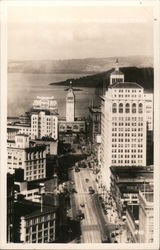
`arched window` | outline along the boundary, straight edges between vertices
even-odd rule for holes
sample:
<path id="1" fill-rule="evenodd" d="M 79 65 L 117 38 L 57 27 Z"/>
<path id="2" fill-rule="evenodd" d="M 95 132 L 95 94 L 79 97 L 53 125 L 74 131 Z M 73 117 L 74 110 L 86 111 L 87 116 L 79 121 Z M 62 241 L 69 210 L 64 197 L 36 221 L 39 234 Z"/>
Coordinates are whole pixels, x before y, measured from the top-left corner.
<path id="1" fill-rule="evenodd" d="M 119 113 L 123 113 L 123 104 L 121 102 L 119 105 Z"/>
<path id="2" fill-rule="evenodd" d="M 134 102 L 132 105 L 132 113 L 136 113 L 136 104 Z"/>
<path id="3" fill-rule="evenodd" d="M 112 105 L 112 113 L 117 113 L 117 105 L 118 104 L 114 103 Z"/>
<path id="4" fill-rule="evenodd" d="M 126 103 L 125 108 L 125 112 L 128 113 L 130 112 L 130 104 L 128 103 Z"/>
<path id="5" fill-rule="evenodd" d="M 139 103 L 138 111 L 139 113 L 143 113 L 143 104 L 141 103 Z"/>

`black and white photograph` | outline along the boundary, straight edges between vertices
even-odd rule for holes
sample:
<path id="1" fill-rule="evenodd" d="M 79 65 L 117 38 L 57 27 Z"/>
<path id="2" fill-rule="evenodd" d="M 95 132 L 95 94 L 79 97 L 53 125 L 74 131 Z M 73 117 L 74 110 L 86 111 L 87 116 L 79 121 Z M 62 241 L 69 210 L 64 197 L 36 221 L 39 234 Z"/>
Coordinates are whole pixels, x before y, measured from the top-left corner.
<path id="1" fill-rule="evenodd" d="M 156 129 L 159 125 L 159 115 L 160 69 L 158 47 L 159 37 L 160 17 L 157 10 L 160 5 L 160 1 L 106 1 L 6 1 L 2 0 L 0 13 L 1 17 L 2 50 L 1 59 L 1 133 L 1 205 L 2 233 L 0 245 L 1 249 L 101 249 L 159 249 L 159 169 L 160 163 L 159 159 L 160 131 Z"/>

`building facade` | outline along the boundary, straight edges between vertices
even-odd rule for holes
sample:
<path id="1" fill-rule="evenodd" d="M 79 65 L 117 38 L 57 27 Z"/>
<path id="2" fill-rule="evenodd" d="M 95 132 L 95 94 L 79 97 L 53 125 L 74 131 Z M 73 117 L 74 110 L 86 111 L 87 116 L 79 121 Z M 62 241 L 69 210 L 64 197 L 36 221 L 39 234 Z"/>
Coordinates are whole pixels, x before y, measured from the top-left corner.
<path id="1" fill-rule="evenodd" d="M 154 209 L 153 192 L 153 188 L 151 188 L 146 190 L 144 188 L 142 192 L 141 190 L 139 193 L 139 201 L 140 205 L 139 210 L 139 242 L 142 243 L 151 243 L 153 242 L 154 234 L 154 217 L 153 219 L 154 213 Z"/>
<path id="2" fill-rule="evenodd" d="M 75 97 L 72 86 L 72 84 L 70 81 L 70 86 L 66 96 L 66 122 L 72 123 L 74 122 L 75 112 Z"/>
<path id="3" fill-rule="evenodd" d="M 14 193 L 15 189 L 14 191 L 14 176 L 8 173 L 7 176 L 7 241 L 8 243 L 13 242 L 13 229 L 14 231 L 13 224 L 14 207 L 14 197 L 15 199 Z"/>
<path id="4" fill-rule="evenodd" d="M 15 122 L 17 123 L 11 125 L 7 125 L 7 138 L 13 140 L 14 139 L 13 134 L 11 131 L 11 129 L 14 129 L 16 131 L 17 129 L 17 133 L 15 134 L 25 134 L 29 136 L 30 139 L 31 137 L 31 125 L 27 123 L 26 124 L 22 124 L 18 122 Z M 12 139 L 11 138 L 12 135 Z"/>
<path id="5" fill-rule="evenodd" d="M 37 210 L 31 213 L 25 215 L 21 217 L 20 222 L 21 227 L 20 232 L 20 242 L 25 243 L 50 243 L 55 241 L 55 229 L 56 213 L 55 209 L 50 207 L 44 206 L 43 205 L 43 210 Z"/>
<path id="6" fill-rule="evenodd" d="M 43 110 L 45 111 L 32 112 L 31 117 L 31 138 L 34 139 L 41 139 L 44 137 L 49 137 L 55 139 L 53 140 L 57 140 L 58 136 L 58 120 L 57 113 L 54 113 L 47 110 Z"/>
<path id="7" fill-rule="evenodd" d="M 15 137 L 15 141 L 7 141 L 7 150 L 8 158 L 7 160 L 8 172 L 13 173 L 14 173 L 15 169 L 16 169 L 20 168 L 24 170 L 24 180 L 29 181 L 35 180 L 38 179 L 42 179 L 46 177 L 46 146 L 44 145 L 31 145 L 29 142 L 29 138 L 27 135 L 21 134 L 17 134 Z"/>
<path id="8" fill-rule="evenodd" d="M 58 127 L 59 125 L 59 133 L 72 133 L 70 132 L 77 133 L 85 133 L 86 129 L 86 122 L 83 120 L 84 121 L 80 120 L 76 120 L 73 122 L 67 122 L 66 120 L 60 119 L 59 122 Z"/>
<path id="9" fill-rule="evenodd" d="M 134 204 L 138 204 L 139 202 L 139 189 L 143 188 L 145 182 L 146 187 L 147 185 L 148 187 L 149 183 L 153 183 L 153 166 L 147 167 L 138 167 L 140 166 L 129 168 L 131 167 L 125 167 L 121 166 L 117 167 L 112 165 L 111 170 L 111 189 L 112 197 L 114 197 L 115 202 L 120 215 L 121 216 L 125 213 L 126 209 L 126 205 Z"/>
<path id="10" fill-rule="evenodd" d="M 112 79 L 111 84 L 105 94 L 101 99 L 102 100 L 101 105 L 101 163 L 102 181 L 107 188 L 111 187 L 110 186 L 110 166 L 146 166 L 146 110 L 145 106 L 144 90 L 139 84 L 132 82 L 123 82 L 123 76 L 119 81 L 112 73 Z"/>
<path id="11" fill-rule="evenodd" d="M 101 111 L 100 107 L 94 107 L 90 106 L 89 109 L 89 136 L 92 143 L 95 143 L 96 139 L 96 136 L 101 133 Z"/>

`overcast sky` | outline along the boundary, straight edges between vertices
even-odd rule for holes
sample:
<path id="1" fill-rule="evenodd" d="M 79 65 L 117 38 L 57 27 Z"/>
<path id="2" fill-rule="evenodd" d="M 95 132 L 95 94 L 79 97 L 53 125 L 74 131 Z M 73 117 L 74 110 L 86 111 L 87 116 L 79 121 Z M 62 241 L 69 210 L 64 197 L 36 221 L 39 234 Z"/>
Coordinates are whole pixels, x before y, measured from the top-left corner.
<path id="1" fill-rule="evenodd" d="M 49 59 L 69 59 L 76 58 L 99 57 L 125 56 L 132 55 L 153 55 L 153 12 L 151 7 L 130 7 L 88 6 L 60 6 L 28 6 L 22 7 L 8 7 L 8 58 L 16 60 Z"/>

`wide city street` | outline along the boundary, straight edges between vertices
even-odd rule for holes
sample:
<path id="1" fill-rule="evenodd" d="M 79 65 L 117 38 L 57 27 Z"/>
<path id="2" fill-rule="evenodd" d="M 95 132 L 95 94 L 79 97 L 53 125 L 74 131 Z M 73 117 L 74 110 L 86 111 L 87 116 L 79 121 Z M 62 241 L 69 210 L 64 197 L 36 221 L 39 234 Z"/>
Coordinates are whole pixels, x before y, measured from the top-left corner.
<path id="1" fill-rule="evenodd" d="M 85 218 L 81 221 L 81 229 L 82 233 L 81 238 L 81 243 L 100 243 L 105 240 L 109 238 L 107 235 L 106 222 L 106 218 L 98 201 L 98 198 L 97 189 L 93 174 L 91 169 L 87 168 L 82 168 L 81 167 L 80 172 L 75 172 L 75 170 L 70 171 L 70 177 L 74 183 L 74 187 L 77 193 L 72 194 L 71 196 L 71 200 L 72 216 L 76 218 L 77 211 L 80 210 L 84 213 Z M 95 191 L 95 193 L 91 194 L 89 193 L 89 189 L 90 185 Z"/>

